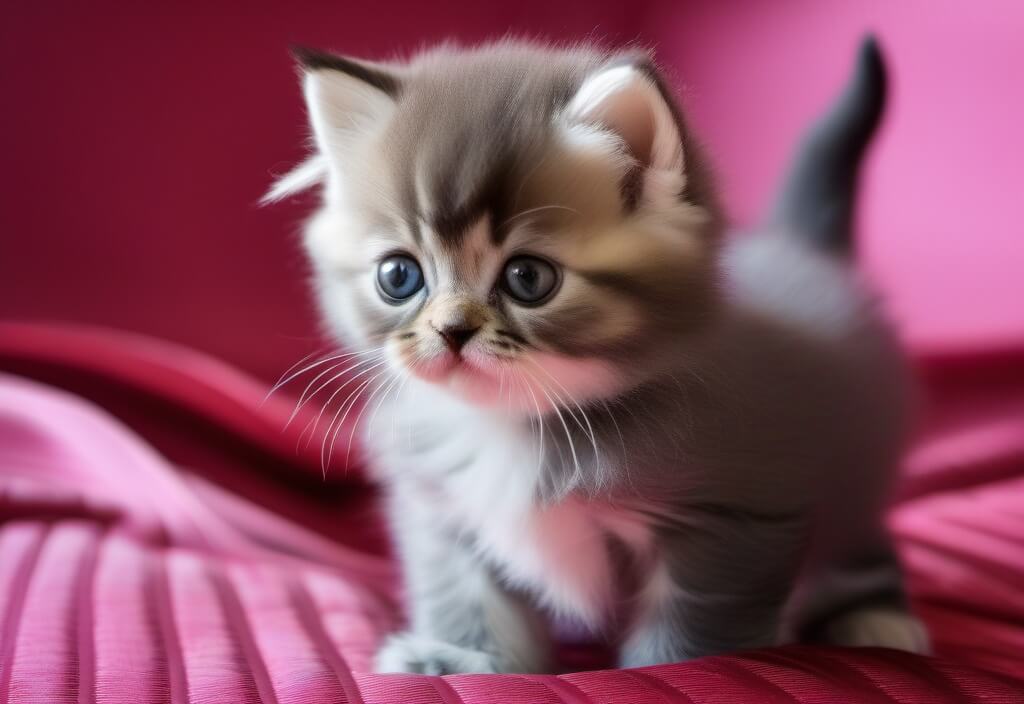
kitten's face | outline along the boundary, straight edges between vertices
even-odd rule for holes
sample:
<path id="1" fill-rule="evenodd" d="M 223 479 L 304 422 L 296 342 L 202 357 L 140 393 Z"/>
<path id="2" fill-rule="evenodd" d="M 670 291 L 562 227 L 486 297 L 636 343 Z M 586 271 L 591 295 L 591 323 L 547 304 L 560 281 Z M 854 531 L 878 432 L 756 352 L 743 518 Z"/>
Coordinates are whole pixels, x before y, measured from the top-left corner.
<path id="1" fill-rule="evenodd" d="M 328 163 L 326 204 L 307 229 L 307 244 L 317 275 L 322 307 L 332 326 L 349 346 L 382 350 L 393 370 L 412 375 L 475 404 L 533 412 L 616 395 L 642 380 L 709 312 L 714 300 L 711 261 L 711 210 L 679 196 L 687 189 L 677 123 L 647 74 L 618 72 L 610 88 L 618 103 L 609 106 L 608 85 L 589 86 L 590 80 L 604 80 L 603 59 L 590 54 L 545 53 L 534 48 L 500 47 L 471 53 L 434 53 L 403 69 L 401 89 L 390 93 L 336 68 L 310 70 L 306 86 L 314 127 Z M 343 104 L 347 115 L 362 109 L 374 116 L 350 131 L 331 126 L 332 110 Z"/>

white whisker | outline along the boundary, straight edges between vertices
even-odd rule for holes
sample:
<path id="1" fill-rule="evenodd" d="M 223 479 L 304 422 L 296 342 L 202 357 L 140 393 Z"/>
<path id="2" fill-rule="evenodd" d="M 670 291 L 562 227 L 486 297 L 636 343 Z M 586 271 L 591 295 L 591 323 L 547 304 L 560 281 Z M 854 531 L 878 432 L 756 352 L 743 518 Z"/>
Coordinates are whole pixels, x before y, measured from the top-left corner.
<path id="1" fill-rule="evenodd" d="M 372 365 L 355 374 L 330 395 L 317 416 L 316 421 L 318 425 L 320 418 L 333 398 L 353 380 L 358 378 L 387 362 L 379 358 L 370 358 L 351 365 L 332 376 L 305 399 L 300 398 L 285 427 L 289 425 L 303 407 L 325 388 L 336 380 L 366 364 Z M 321 377 L 326 372 L 322 372 L 317 378 Z M 308 393 L 309 386 L 305 389 Z M 310 384 L 315 383 L 316 378 Z"/>
<path id="2" fill-rule="evenodd" d="M 596 439 L 596 435 L 589 418 L 583 408 L 561 382 L 534 360 L 526 359 L 542 372 L 559 387 L 578 409 L 586 424 L 586 429 L 575 416 L 570 409 L 566 409 L 584 432 L 590 439 L 595 455 L 595 462 L 599 465 L 600 455 Z M 560 402 L 562 398 L 552 389 L 552 394 L 553 392 Z"/>
<path id="3" fill-rule="evenodd" d="M 563 428 L 573 460 L 574 468 L 573 481 L 578 482 L 582 477 L 582 470 L 569 427 L 562 414 L 558 403 L 552 398 L 544 384 L 538 378 L 531 376 L 538 384 L 538 388 L 545 396 L 555 412 Z"/>
<path id="4" fill-rule="evenodd" d="M 426 358 L 427 354 L 421 351 L 416 353 L 415 357 L 408 363 L 404 374 L 404 378 L 395 396 L 395 400 L 396 404 L 400 403 L 401 396 L 408 384 L 409 380 L 415 376 L 411 371 L 411 368 L 422 359 Z M 397 443 L 397 434 L 396 429 L 399 413 L 392 414 L 392 443 Z M 408 423 L 407 428 L 412 426 Z"/>
<path id="5" fill-rule="evenodd" d="M 536 412 L 536 417 L 539 424 L 539 437 L 537 466 L 538 474 L 543 470 L 544 451 L 545 441 L 545 429 L 542 412 L 538 400 L 529 383 L 523 380 L 522 373 L 517 371 L 516 380 L 524 385 L 528 392 L 533 402 Z"/>
<path id="6" fill-rule="evenodd" d="M 328 460 L 333 457 L 334 442 L 344 424 L 349 412 L 357 402 L 362 392 L 371 382 L 385 372 L 379 373 L 361 382 L 346 398 L 339 407 L 324 433 L 321 445 L 321 465 L 325 475 Z M 330 438 L 330 449 L 328 452 L 328 442 Z"/>
<path id="7" fill-rule="evenodd" d="M 626 476 L 627 482 L 631 482 L 629 471 L 629 458 L 624 439 L 621 429 L 618 423 L 613 410 L 609 405 L 606 400 L 601 399 L 602 404 L 608 417 L 614 426 L 619 439 L 619 443 L 622 451 L 622 469 Z"/>
<path id="8" fill-rule="evenodd" d="M 308 447 L 324 414 L 329 407 L 334 398 L 354 381 L 370 371 L 382 365 L 383 361 L 378 362 L 354 375 L 344 382 L 336 389 L 330 395 L 322 405 L 315 417 L 309 420 L 298 437 L 296 443 L 296 453 L 304 437 L 306 437 L 306 447 Z M 306 401 L 307 402 L 315 396 L 324 388 L 345 374 L 357 368 L 367 362 L 374 362 L 374 359 L 361 361 L 334 375 L 311 395 Z M 291 422 L 305 403 L 303 403 L 295 408 L 285 427 Z"/>
<path id="9" fill-rule="evenodd" d="M 537 212 L 554 209 L 563 210 L 578 214 L 579 214 L 579 211 L 570 207 L 559 205 L 546 205 L 525 210 L 514 215 L 505 220 L 502 224 L 502 226 L 506 225 L 514 220 Z"/>
<path id="10" fill-rule="evenodd" d="M 400 405 L 401 401 L 401 397 L 409 381 L 412 377 L 411 373 L 406 372 L 403 376 L 403 379 L 395 395 L 395 404 Z M 391 440 L 392 444 L 397 444 L 397 419 L 400 413 L 392 413 L 391 434 Z"/>
<path id="11" fill-rule="evenodd" d="M 327 428 L 324 435 L 321 447 L 321 459 L 322 467 L 326 473 L 324 462 L 324 451 L 328 438 L 331 434 L 331 430 L 338 421 L 338 418 L 346 407 L 350 410 L 355 403 L 360 393 L 370 383 L 384 372 L 378 372 L 377 374 L 361 382 L 345 399 L 339 406 Z M 338 428 L 342 426 L 349 412 L 346 409 L 344 414 L 341 418 Z M 366 372 L 371 370 L 363 370 Z"/>
<path id="12" fill-rule="evenodd" d="M 372 391 L 370 395 L 360 409 L 354 421 L 346 448 L 345 461 L 345 467 L 348 468 L 349 464 L 351 449 L 360 420 L 376 394 L 383 388 L 389 389 L 397 378 L 391 370 L 386 370 L 380 374 L 388 373 L 389 377 Z M 341 428 L 340 424 L 331 443 L 331 454 L 333 454 L 333 449 L 334 443 Z M 387 391 L 381 396 L 381 400 L 386 397 Z M 373 378 L 376 379 L 379 374 Z"/>
<path id="13" fill-rule="evenodd" d="M 261 407 L 270 397 L 274 393 L 294 377 L 327 360 L 337 358 L 337 355 L 329 355 L 325 358 L 321 358 L 317 360 L 308 367 L 298 370 L 293 376 L 291 373 L 316 356 L 324 351 L 323 347 L 306 355 L 297 362 L 293 364 L 279 376 L 278 380 L 274 383 L 260 403 Z"/>
<path id="14" fill-rule="evenodd" d="M 317 353 L 309 354 L 302 360 L 291 367 L 283 374 L 281 379 L 269 390 L 263 401 L 265 402 L 271 395 L 297 377 L 321 365 L 332 361 L 348 359 L 353 357 L 366 355 L 375 352 L 380 352 L 383 348 L 375 348 L 375 349 L 338 354 L 319 359 L 297 371 L 289 374 L 295 367 L 302 364 Z"/>
<path id="15" fill-rule="evenodd" d="M 387 385 L 378 402 L 374 410 L 367 419 L 366 424 L 367 432 L 373 432 L 374 421 L 377 415 L 390 393 L 407 377 L 393 371 L 391 379 L 387 382 Z"/>

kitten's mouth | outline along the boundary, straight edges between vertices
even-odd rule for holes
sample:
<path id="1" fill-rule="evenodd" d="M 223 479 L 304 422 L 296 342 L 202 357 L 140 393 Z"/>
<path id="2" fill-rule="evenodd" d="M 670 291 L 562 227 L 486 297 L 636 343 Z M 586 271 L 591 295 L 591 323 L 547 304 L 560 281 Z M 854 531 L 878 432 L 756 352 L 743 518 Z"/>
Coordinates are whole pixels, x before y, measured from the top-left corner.
<path id="1" fill-rule="evenodd" d="M 448 378 L 461 363 L 459 358 L 447 351 L 429 359 L 420 359 L 408 365 L 413 374 L 427 381 L 438 383 Z"/>
<path id="2" fill-rule="evenodd" d="M 411 371 L 417 376 L 432 383 L 446 383 L 458 378 L 482 379 L 491 377 L 484 363 L 470 355 L 458 354 L 447 350 L 428 360 L 421 360 L 410 366 Z"/>

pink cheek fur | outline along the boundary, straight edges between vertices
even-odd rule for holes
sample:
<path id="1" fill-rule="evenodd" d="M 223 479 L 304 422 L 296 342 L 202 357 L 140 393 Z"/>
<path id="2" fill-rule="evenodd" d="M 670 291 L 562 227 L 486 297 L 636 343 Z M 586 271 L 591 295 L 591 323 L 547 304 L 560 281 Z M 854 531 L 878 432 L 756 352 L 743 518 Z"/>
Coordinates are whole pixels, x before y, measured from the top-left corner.
<path id="1" fill-rule="evenodd" d="M 399 353 L 398 366 L 426 381 L 439 383 L 447 377 L 456 364 L 455 358 L 445 350 L 441 350 L 432 354 L 423 352 L 414 348 L 406 349 Z"/>
<path id="2" fill-rule="evenodd" d="M 552 399 L 560 398 L 564 402 L 580 402 L 613 394 L 617 386 L 615 373 L 607 364 L 594 360 L 571 360 L 555 355 L 533 352 L 528 355 L 517 355 L 508 361 L 472 345 L 467 347 L 460 362 L 442 346 L 421 342 L 396 350 L 394 363 L 422 380 L 447 389 L 457 396 L 483 406 L 505 405 L 509 407 L 528 411 L 543 410 L 553 405 Z"/>

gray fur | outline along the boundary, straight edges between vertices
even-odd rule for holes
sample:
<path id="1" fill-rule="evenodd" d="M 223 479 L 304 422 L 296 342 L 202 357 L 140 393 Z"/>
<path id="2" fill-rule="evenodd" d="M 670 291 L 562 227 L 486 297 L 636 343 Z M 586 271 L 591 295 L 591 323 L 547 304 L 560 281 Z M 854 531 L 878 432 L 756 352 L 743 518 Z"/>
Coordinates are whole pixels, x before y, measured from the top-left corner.
<path id="1" fill-rule="evenodd" d="M 880 107 L 881 64 L 873 45 L 864 50 L 858 79 L 802 153 L 773 222 L 758 232 L 719 241 L 720 222 L 704 164 L 662 80 L 646 57 L 505 43 L 463 53 L 446 47 L 403 66 L 373 67 L 371 84 L 345 61 L 316 60 L 306 77 L 320 154 L 327 160 L 324 206 L 306 231 L 321 303 L 332 331 L 363 354 L 387 350 L 384 382 L 370 382 L 365 431 L 376 475 L 385 488 L 410 602 L 409 631 L 387 640 L 378 656 L 378 669 L 433 673 L 537 671 L 550 668 L 549 640 L 536 618 L 537 607 L 578 617 L 620 644 L 622 665 L 638 666 L 772 644 L 798 633 L 845 643 L 924 648 L 919 624 L 905 611 L 898 567 L 880 522 L 889 484 L 902 450 L 908 417 L 907 386 L 900 352 L 867 291 L 830 251 L 846 247 L 856 169 Z M 535 249 L 560 263 L 564 282 L 550 303 L 527 309 L 504 296 L 494 282 L 508 256 Z M 372 247 L 418 253 L 428 286 L 400 307 L 374 300 Z M 446 377 L 430 376 L 416 365 L 444 353 L 436 331 L 470 315 L 480 327 L 467 349 L 498 371 L 477 374 L 459 366 Z M 570 112 L 604 78 L 626 86 L 605 112 Z M 338 103 L 373 117 L 360 123 L 331 114 Z M 651 119 L 630 123 L 634 108 Z"/>
<path id="2" fill-rule="evenodd" d="M 801 146 L 776 206 L 774 221 L 776 225 L 789 228 L 827 250 L 842 254 L 848 253 L 853 246 L 852 223 L 857 178 L 864 153 L 882 117 L 887 89 L 887 78 L 881 54 L 874 38 L 869 36 L 861 45 L 854 74 L 844 92 L 830 111 L 807 136 Z"/>

